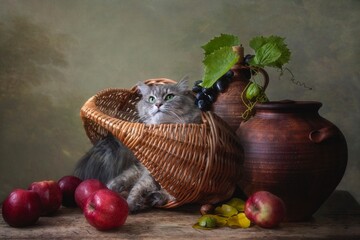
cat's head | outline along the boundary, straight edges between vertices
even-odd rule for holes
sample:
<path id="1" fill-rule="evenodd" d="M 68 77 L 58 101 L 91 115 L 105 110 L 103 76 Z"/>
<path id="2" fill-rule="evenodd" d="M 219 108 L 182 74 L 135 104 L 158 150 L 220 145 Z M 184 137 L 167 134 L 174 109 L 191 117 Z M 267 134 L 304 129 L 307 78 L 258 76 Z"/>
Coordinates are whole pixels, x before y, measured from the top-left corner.
<path id="1" fill-rule="evenodd" d="M 140 121 L 149 124 L 174 123 L 184 123 L 199 122 L 200 116 L 200 110 L 194 105 L 194 98 L 188 89 L 188 80 L 182 80 L 175 84 L 169 84 L 149 85 L 139 82 L 137 86 L 142 96 L 137 105 L 137 109 L 139 113 Z"/>

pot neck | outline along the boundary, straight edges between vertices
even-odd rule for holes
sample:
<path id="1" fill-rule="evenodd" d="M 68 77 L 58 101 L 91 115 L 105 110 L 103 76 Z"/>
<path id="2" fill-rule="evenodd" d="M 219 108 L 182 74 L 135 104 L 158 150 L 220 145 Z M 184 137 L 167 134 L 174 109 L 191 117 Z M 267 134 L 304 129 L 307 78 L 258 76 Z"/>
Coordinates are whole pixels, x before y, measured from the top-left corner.
<path id="1" fill-rule="evenodd" d="M 318 113 L 318 111 L 322 105 L 322 103 L 321 102 L 313 101 L 297 101 L 287 100 L 283 100 L 281 101 L 275 101 L 264 103 L 259 103 L 255 105 L 255 109 L 256 113 L 307 113 L 311 114 Z"/>

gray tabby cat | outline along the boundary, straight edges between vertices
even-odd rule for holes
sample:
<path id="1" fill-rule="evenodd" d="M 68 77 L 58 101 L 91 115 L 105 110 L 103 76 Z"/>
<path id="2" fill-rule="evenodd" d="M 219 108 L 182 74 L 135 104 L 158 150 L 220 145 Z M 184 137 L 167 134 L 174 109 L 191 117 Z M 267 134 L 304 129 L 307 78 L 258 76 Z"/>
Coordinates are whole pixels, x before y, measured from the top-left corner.
<path id="1" fill-rule="evenodd" d="M 105 138 L 97 142 L 79 161 L 74 171 L 74 175 L 82 179 L 96 178 L 107 184 L 108 188 L 118 192 L 127 199 L 130 211 L 134 212 L 155 206 L 161 206 L 174 199 L 166 190 L 161 188 L 151 175 L 149 171 L 141 164 L 127 147 L 110 134 Z M 201 123 L 201 111 L 194 105 L 194 97 L 188 89 L 187 80 L 183 80 L 176 84 L 156 85 L 150 86 L 143 83 L 138 83 L 138 88 L 142 96 L 136 107 L 139 113 L 140 121 L 146 124 L 185 123 Z"/>

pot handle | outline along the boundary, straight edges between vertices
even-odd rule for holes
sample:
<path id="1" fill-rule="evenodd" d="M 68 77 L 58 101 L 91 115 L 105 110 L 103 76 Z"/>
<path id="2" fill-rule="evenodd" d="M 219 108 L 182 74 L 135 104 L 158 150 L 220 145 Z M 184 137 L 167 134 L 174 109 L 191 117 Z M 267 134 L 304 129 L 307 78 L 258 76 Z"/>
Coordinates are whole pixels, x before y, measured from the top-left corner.
<path id="1" fill-rule="evenodd" d="M 328 127 L 324 127 L 320 129 L 316 130 L 310 132 L 309 137 L 310 140 L 315 143 L 320 143 L 329 139 L 337 135 L 338 135 L 338 131 L 336 127 L 332 126 Z"/>
<path id="2" fill-rule="evenodd" d="M 263 76 L 264 82 L 263 87 L 262 85 L 264 91 L 265 91 L 269 83 L 269 76 L 267 72 L 262 68 L 258 67 L 253 68 L 248 66 L 240 65 L 241 66 L 237 66 L 237 68 L 249 70 L 251 71 L 252 70 L 256 71 L 257 73 L 261 73 Z M 236 65 L 233 67 L 236 68 Z"/>
<path id="3" fill-rule="evenodd" d="M 267 72 L 262 68 L 257 68 L 258 72 L 259 72 L 263 75 L 264 79 L 264 81 L 263 90 L 265 91 L 269 83 L 269 76 Z"/>

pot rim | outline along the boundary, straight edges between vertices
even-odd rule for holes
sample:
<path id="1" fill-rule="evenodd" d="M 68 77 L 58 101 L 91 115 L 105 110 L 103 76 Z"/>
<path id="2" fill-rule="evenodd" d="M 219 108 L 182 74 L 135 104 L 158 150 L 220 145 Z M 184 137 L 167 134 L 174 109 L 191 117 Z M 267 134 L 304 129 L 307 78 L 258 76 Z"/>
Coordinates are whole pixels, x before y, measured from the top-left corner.
<path id="1" fill-rule="evenodd" d="M 273 101 L 262 103 L 258 103 L 255 105 L 255 109 L 258 110 L 297 110 L 302 109 L 306 110 L 306 109 L 310 110 L 310 109 L 314 110 L 318 110 L 322 105 L 322 103 L 317 101 L 305 101 L 285 100 L 282 100 L 278 101 Z"/>

